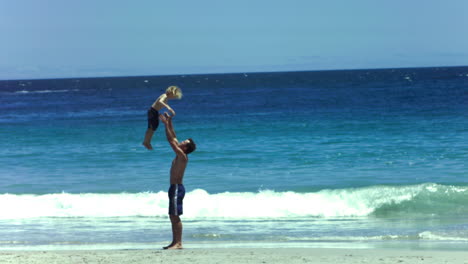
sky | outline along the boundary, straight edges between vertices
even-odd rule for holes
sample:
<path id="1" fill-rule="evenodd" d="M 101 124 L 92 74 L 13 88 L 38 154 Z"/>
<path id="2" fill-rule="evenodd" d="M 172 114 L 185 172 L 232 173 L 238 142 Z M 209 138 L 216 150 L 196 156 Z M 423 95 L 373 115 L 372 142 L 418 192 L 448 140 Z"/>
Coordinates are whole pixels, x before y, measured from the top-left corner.
<path id="1" fill-rule="evenodd" d="M 180 0 L 172 1 L 150 0 L 83 0 L 75 1 L 53 0 L 0 0 L 0 80 L 23 79 L 158 75 L 214 73 L 324 70 L 448 66 L 468 66 L 468 1 L 464 0 L 286 0 Z"/>

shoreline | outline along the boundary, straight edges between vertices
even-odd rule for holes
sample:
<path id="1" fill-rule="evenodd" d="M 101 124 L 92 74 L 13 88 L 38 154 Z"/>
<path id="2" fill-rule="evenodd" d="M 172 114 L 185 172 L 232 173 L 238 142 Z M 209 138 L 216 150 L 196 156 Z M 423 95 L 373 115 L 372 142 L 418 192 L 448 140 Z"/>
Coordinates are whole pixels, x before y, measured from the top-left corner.
<path id="1" fill-rule="evenodd" d="M 359 249 L 315 248 L 226 248 L 204 249 L 198 248 L 196 249 L 170 250 L 141 249 L 137 250 L 67 250 L 33 251 L 0 251 L 0 263 L 35 263 L 40 264 L 45 263 L 130 263 L 134 264 L 157 263 L 189 263 L 193 264 L 212 263 L 286 263 L 290 264 L 299 263 L 382 263 L 435 263 L 457 263 L 468 264 L 468 251 L 457 251 L 393 249 Z"/>
<path id="2" fill-rule="evenodd" d="M 260 242 L 246 241 L 190 242 L 185 241 L 183 245 L 185 250 L 247 250 L 251 249 L 256 250 L 285 249 L 308 250 L 334 249 L 341 250 L 368 250 L 401 251 L 418 251 L 423 252 L 427 251 L 442 252 L 448 252 L 467 251 L 468 246 L 468 242 L 426 241 L 380 241 L 356 242 L 349 241 L 333 242 L 328 241 L 316 242 Z M 170 241 L 160 241 L 162 242 L 132 243 L 105 243 L 91 244 L 71 243 L 40 245 L 30 245 L 0 246 L 0 252 L 40 252 L 44 251 L 49 252 L 80 252 L 87 251 L 91 252 L 100 251 L 142 251 L 149 250 L 154 251 L 163 250 L 164 245 L 169 245 Z"/>

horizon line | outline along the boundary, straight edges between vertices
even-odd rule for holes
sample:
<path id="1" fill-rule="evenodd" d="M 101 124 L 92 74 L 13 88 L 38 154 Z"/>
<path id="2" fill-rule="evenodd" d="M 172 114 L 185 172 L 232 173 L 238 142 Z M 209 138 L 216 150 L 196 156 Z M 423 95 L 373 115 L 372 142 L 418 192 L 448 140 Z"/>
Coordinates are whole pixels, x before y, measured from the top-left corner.
<path id="1" fill-rule="evenodd" d="M 463 68 L 468 67 L 468 65 L 456 65 L 454 66 L 439 66 L 405 67 L 371 68 L 341 69 L 333 69 L 311 70 L 295 70 L 273 71 L 259 71 L 245 72 L 241 71 L 237 72 L 210 73 L 193 73 L 167 74 L 157 75 L 159 74 L 151 75 L 127 75 L 105 76 L 96 76 L 92 77 L 88 76 L 77 77 L 39 78 L 15 79 L 0 79 L 0 82 L 17 81 L 32 81 L 55 80 L 85 79 L 95 79 L 118 78 L 133 78 L 156 77 L 185 76 L 194 76 L 217 75 L 230 75 L 253 74 L 283 73 L 291 73 L 295 72 L 299 73 L 304 72 L 322 72 L 345 71 L 355 71 L 378 70 L 391 70 L 414 69 L 444 68 Z"/>

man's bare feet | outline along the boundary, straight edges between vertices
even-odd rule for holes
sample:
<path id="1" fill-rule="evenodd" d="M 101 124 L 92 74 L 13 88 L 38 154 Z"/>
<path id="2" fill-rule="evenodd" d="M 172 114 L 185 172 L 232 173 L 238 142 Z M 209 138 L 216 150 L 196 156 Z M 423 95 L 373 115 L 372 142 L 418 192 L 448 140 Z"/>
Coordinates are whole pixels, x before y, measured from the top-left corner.
<path id="1" fill-rule="evenodd" d="M 148 142 L 143 142 L 142 145 L 144 146 L 149 150 L 153 150 L 153 149 L 152 145 Z"/>
<path id="2" fill-rule="evenodd" d="M 165 250 L 170 250 L 179 249 L 183 249 L 182 244 L 180 243 L 173 243 L 165 247 L 162 248 Z"/>

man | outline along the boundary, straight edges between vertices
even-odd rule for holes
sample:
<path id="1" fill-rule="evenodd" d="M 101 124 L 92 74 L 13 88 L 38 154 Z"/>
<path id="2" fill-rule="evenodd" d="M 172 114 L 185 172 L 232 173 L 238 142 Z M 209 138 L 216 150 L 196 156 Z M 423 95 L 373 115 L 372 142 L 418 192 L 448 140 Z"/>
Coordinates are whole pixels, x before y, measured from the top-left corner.
<path id="1" fill-rule="evenodd" d="M 169 215 L 172 226 L 173 239 L 172 243 L 163 249 L 182 249 L 182 223 L 179 216 L 183 214 L 182 202 L 185 195 L 185 189 L 183 185 L 183 177 L 188 161 L 188 154 L 192 152 L 196 149 L 196 145 L 192 139 L 188 139 L 180 143 L 177 140 L 172 123 L 172 117 L 166 113 L 163 115 L 159 115 L 160 120 L 165 124 L 165 130 L 167 139 L 169 143 L 176 155 L 176 156 L 172 162 L 170 173 L 170 187 L 168 192 L 169 198 Z"/>

